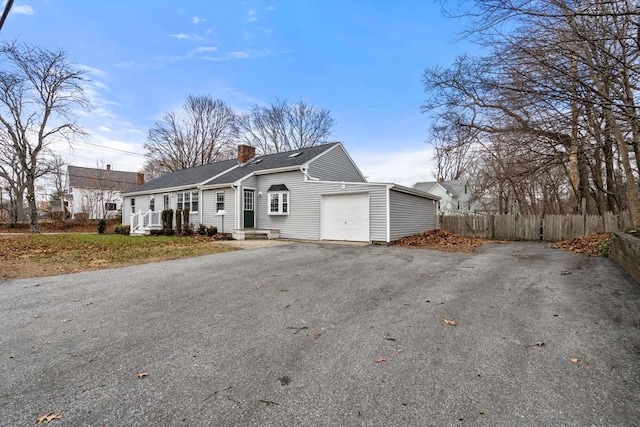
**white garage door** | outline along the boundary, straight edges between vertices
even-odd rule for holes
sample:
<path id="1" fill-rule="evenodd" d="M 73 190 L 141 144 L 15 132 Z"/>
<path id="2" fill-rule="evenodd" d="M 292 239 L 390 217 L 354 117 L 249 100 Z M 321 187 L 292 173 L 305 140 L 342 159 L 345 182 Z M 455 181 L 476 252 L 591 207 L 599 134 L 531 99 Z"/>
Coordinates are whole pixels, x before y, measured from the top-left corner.
<path id="1" fill-rule="evenodd" d="M 328 240 L 370 241 L 369 226 L 369 214 L 370 210 L 368 193 L 359 193 L 357 194 L 325 195 L 321 199 L 321 239 Z"/>

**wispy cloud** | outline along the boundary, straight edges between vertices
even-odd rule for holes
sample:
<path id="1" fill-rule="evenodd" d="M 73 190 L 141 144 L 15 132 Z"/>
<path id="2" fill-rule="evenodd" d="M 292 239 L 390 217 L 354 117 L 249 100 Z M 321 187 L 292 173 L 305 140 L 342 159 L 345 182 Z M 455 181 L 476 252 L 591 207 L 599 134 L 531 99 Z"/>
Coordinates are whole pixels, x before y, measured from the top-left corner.
<path id="1" fill-rule="evenodd" d="M 98 130 L 105 132 L 112 132 L 112 129 L 106 126 L 100 126 L 99 125 Z"/>
<path id="2" fill-rule="evenodd" d="M 198 58 L 202 60 L 217 61 L 233 60 L 235 59 L 240 60 L 265 57 L 271 55 L 271 51 L 267 50 L 243 50 L 241 51 L 232 51 L 225 55 L 217 56 L 202 56 Z"/>
<path id="3" fill-rule="evenodd" d="M 277 9 L 273 6 L 269 6 L 268 8 L 267 6 L 267 10 L 272 11 Z"/>
<path id="4" fill-rule="evenodd" d="M 29 15 L 33 15 L 34 13 L 32 6 L 24 4 L 14 4 L 11 10 L 11 13 L 16 14 Z M 3 7 L 4 5 L 5 1 L 4 3 L 3 1 Z"/>
<path id="5" fill-rule="evenodd" d="M 196 53 L 211 52 L 219 50 L 218 49 L 218 47 L 214 46 L 199 46 L 191 52 Z"/>
<path id="6" fill-rule="evenodd" d="M 188 40 L 197 42 L 201 42 L 205 41 L 205 38 L 201 36 L 194 34 L 189 34 L 179 33 L 177 34 L 170 34 L 170 37 L 174 38 L 178 40 Z"/>
<path id="7" fill-rule="evenodd" d="M 207 21 L 204 19 L 196 16 L 192 18 L 191 23 L 193 24 L 197 24 Z"/>
<path id="8" fill-rule="evenodd" d="M 248 22 L 254 22 L 258 20 L 257 13 L 255 10 L 250 10 L 248 13 Z"/>

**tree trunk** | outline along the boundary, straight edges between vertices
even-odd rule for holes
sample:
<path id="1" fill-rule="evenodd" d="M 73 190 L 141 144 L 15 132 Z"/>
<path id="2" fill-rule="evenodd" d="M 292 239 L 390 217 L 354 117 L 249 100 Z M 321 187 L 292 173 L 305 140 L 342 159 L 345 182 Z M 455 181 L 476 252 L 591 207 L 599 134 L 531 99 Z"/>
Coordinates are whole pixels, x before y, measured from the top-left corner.
<path id="1" fill-rule="evenodd" d="M 27 195 L 27 200 L 29 209 L 29 213 L 30 233 L 39 233 L 38 214 L 36 199 L 35 194 L 35 174 L 32 169 L 28 169 L 26 173 Z"/>

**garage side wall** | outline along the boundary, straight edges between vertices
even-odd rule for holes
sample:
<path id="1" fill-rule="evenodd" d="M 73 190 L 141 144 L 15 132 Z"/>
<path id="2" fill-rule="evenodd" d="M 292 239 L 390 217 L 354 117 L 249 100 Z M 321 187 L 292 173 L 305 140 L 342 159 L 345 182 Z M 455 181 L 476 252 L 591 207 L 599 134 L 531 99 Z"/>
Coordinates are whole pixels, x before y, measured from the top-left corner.
<path id="1" fill-rule="evenodd" d="M 432 200 L 392 190 L 389 191 L 390 201 L 390 238 L 392 242 L 402 237 L 435 229 L 436 203 Z"/>

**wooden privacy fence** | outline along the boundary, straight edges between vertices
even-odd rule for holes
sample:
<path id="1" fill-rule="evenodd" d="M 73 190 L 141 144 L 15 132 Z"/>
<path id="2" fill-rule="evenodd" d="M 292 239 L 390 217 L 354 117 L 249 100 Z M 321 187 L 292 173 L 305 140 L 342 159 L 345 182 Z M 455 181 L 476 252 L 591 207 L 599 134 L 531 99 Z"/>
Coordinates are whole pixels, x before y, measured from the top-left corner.
<path id="1" fill-rule="evenodd" d="M 595 233 L 612 232 L 628 228 L 630 224 L 630 216 L 628 212 L 624 212 L 618 215 L 608 212 L 603 215 L 547 215 L 543 217 L 539 215 L 527 215 L 511 214 L 489 215 L 472 214 L 458 215 L 447 215 L 439 217 L 441 228 L 465 237 L 471 237 L 502 240 L 529 240 L 560 241 Z"/>

